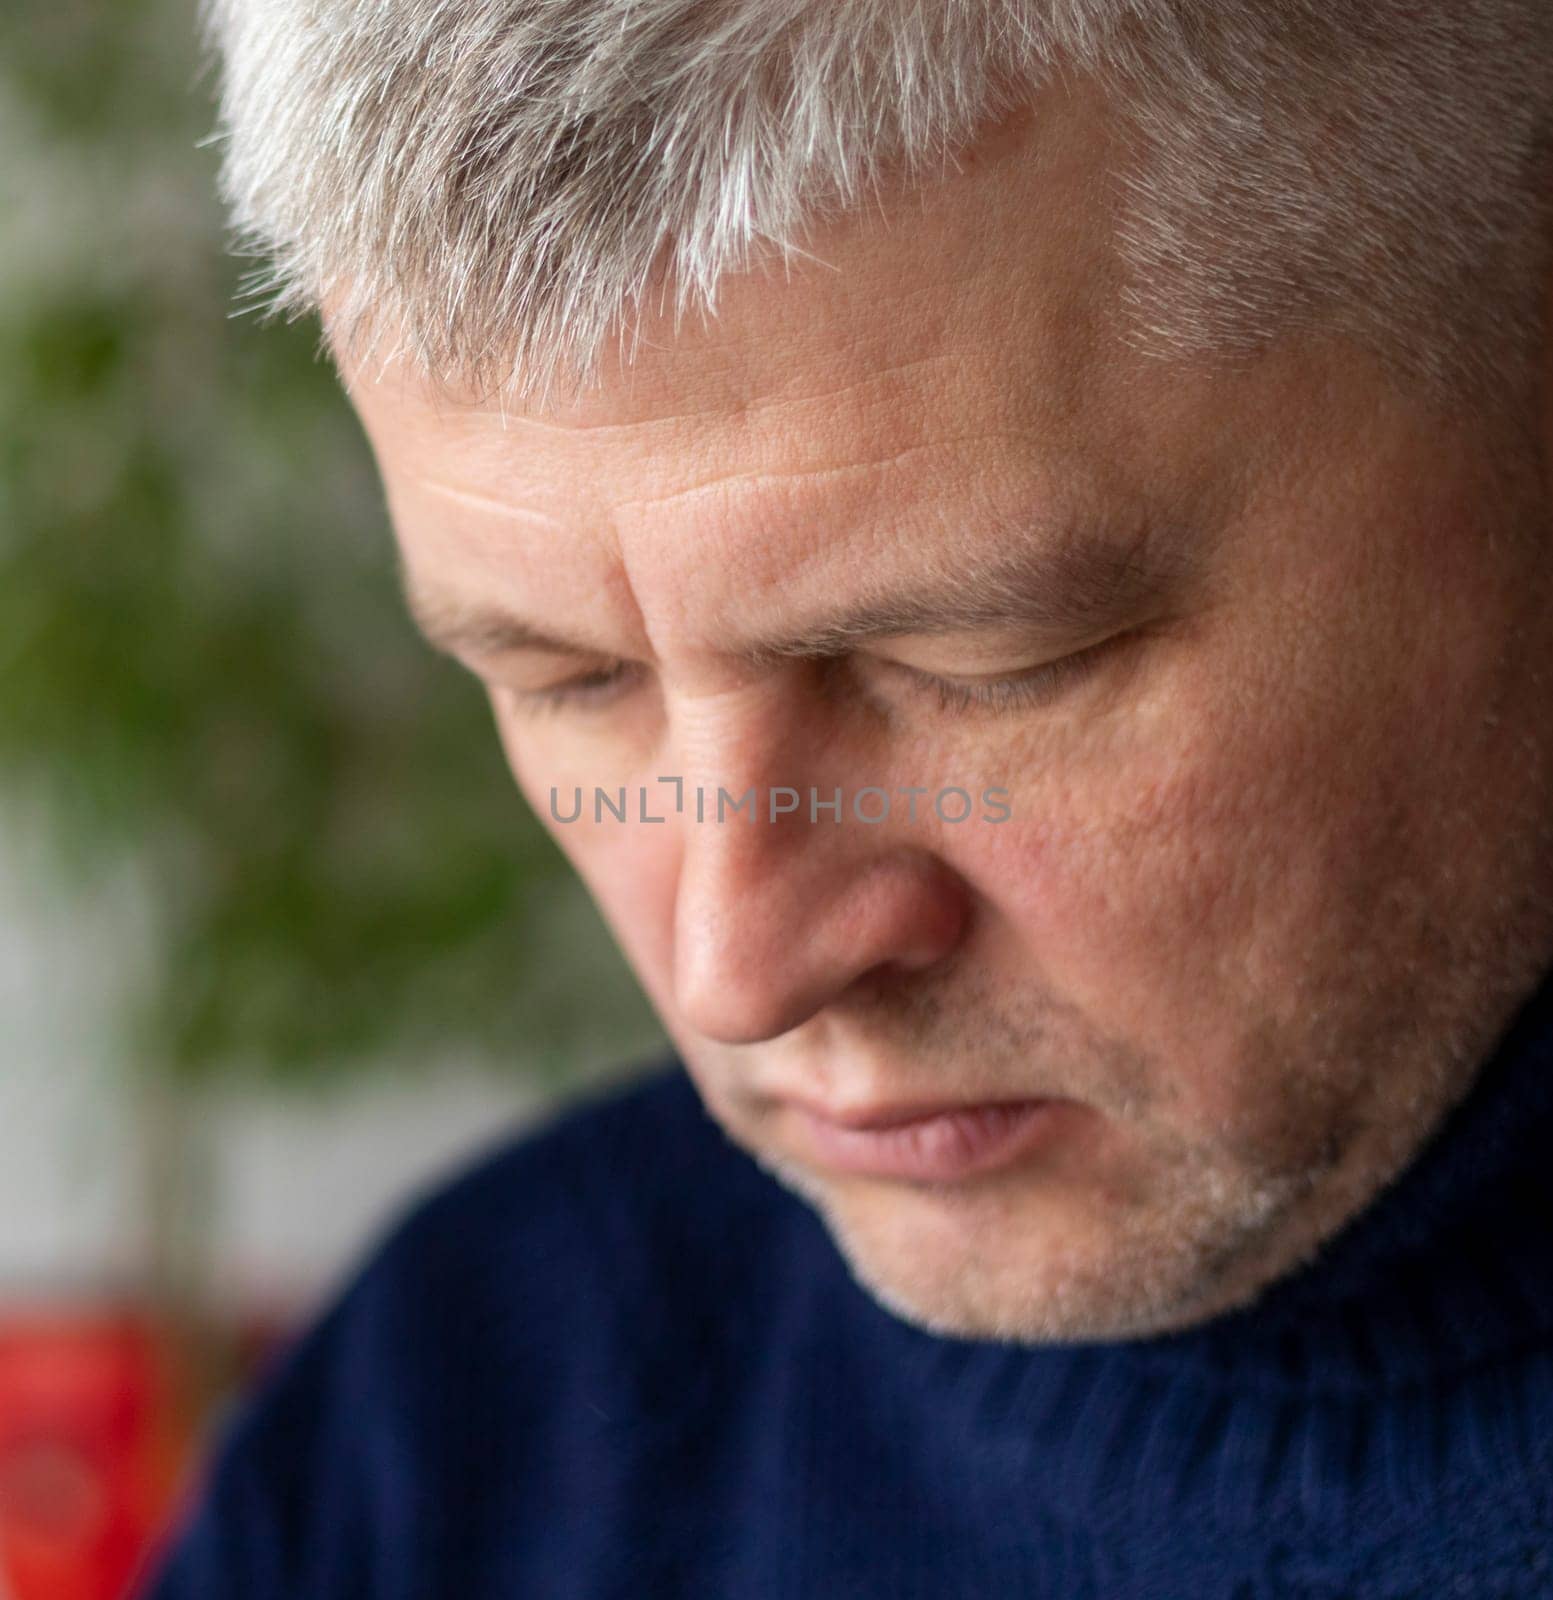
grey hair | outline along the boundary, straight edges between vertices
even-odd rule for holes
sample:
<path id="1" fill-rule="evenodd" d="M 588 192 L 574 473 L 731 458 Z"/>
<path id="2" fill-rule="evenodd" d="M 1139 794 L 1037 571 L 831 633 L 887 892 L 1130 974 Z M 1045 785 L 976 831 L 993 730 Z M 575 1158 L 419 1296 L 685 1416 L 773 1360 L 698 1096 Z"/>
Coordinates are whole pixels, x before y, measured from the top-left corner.
<path id="1" fill-rule="evenodd" d="M 602 351 L 654 288 L 674 284 L 676 326 L 692 303 L 715 315 L 718 282 L 768 248 L 801 254 L 805 227 L 855 209 L 893 177 L 917 179 L 999 114 L 1031 102 L 1056 74 L 1095 74 L 1128 131 L 1116 244 L 1125 265 L 1123 338 L 1161 357 L 1250 356 L 1285 329 L 1330 329 L 1367 343 L 1387 364 L 1429 385 L 1488 393 L 1514 378 L 1540 333 L 1553 84 L 1553 7 L 1548 0 L 317 0 L 204 0 L 204 26 L 221 64 L 222 186 L 239 248 L 261 260 L 248 285 L 256 306 L 293 316 L 326 306 L 335 344 L 364 356 L 385 347 L 435 381 L 507 390 L 536 403 L 597 380 Z"/>

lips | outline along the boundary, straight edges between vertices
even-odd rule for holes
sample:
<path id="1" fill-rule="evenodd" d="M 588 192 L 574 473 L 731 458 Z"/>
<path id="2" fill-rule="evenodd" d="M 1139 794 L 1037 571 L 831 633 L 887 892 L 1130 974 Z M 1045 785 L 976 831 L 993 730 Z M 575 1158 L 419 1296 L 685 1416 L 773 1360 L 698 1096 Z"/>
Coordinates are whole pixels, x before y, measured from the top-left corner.
<path id="1" fill-rule="evenodd" d="M 840 1172 L 913 1181 L 953 1182 L 1003 1167 L 1031 1151 L 1054 1132 L 1066 1103 L 1056 1100 L 1030 1099 L 981 1103 L 832 1109 L 790 1100 L 797 1137 L 813 1164 Z"/>

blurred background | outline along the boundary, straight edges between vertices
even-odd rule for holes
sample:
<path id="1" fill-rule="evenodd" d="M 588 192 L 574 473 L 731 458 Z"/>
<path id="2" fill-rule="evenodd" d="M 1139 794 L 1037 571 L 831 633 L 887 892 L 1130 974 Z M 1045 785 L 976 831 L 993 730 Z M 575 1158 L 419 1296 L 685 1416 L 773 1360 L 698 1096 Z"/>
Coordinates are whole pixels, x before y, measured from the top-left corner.
<path id="1" fill-rule="evenodd" d="M 424 1186 L 577 1092 L 628 1075 L 667 1045 L 590 904 L 510 781 L 478 686 L 418 643 L 395 589 L 389 528 L 366 446 L 318 349 L 316 325 L 264 326 L 239 310 L 245 264 L 228 258 L 216 195 L 211 72 L 199 49 L 194 0 L 11 0 L 0 23 L 0 1225 L 0 1600 L 121 1600 L 189 1491 L 201 1443 L 241 1385 Z"/>

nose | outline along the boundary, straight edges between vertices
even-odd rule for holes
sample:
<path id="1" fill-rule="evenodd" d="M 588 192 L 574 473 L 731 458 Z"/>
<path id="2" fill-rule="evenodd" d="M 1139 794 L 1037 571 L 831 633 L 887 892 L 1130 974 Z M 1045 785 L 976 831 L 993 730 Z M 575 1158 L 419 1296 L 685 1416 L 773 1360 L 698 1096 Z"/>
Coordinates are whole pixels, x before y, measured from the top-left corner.
<path id="1" fill-rule="evenodd" d="M 925 970 L 952 952 L 963 937 L 969 914 L 969 888 L 941 857 L 906 837 L 894 823 L 866 825 L 850 814 L 844 789 L 841 821 L 828 811 L 813 821 L 807 789 L 797 810 L 771 819 L 766 789 L 755 790 L 764 811 L 689 824 L 681 858 L 675 913 L 674 997 L 685 1022 L 704 1037 L 727 1043 L 753 1043 L 787 1033 L 870 978 Z M 822 801 L 834 798 L 834 785 L 818 792 Z"/>

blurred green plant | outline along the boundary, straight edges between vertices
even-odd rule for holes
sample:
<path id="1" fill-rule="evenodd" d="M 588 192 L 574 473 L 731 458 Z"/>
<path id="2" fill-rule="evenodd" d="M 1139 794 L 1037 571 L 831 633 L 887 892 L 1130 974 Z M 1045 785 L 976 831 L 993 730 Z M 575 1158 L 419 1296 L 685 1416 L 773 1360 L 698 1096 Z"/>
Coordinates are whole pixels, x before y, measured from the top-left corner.
<path id="1" fill-rule="evenodd" d="M 397 592 L 387 520 L 369 453 L 309 325 L 267 326 L 231 314 L 242 265 L 226 256 L 208 133 L 214 119 L 190 0 L 23 0 L 0 61 L 0 138 L 7 231 L 0 243 L 0 784 L 45 834 L 64 879 L 89 885 L 128 863 L 151 891 L 151 929 L 123 1026 L 126 1058 L 180 1083 L 249 1074 L 301 1083 L 392 1062 L 468 1060 L 558 1080 L 659 1046 L 663 1035 L 585 895 L 510 780 L 478 686 L 417 642 Z"/>

